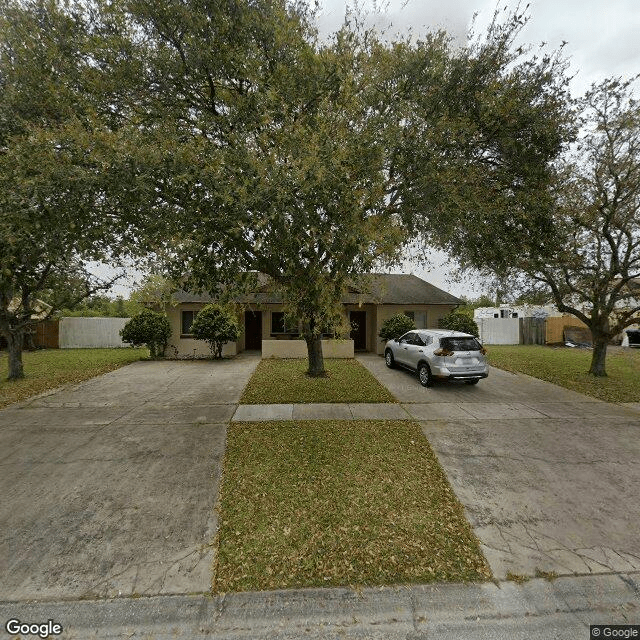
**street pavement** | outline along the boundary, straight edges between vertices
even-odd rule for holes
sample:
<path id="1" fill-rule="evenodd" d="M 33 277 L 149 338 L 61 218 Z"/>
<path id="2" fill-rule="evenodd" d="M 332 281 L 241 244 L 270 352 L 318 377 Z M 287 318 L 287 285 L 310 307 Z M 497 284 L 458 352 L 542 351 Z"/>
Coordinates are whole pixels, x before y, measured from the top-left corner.
<path id="1" fill-rule="evenodd" d="M 387 369 L 382 358 L 369 354 L 357 357 L 398 399 L 397 404 L 238 405 L 241 393 L 259 360 L 254 354 L 220 362 L 139 362 L 70 388 L 56 391 L 0 411 L 0 622 L 13 618 L 35 622 L 52 619 L 64 626 L 63 638 L 224 638 L 231 639 L 266 638 L 587 638 L 589 623 L 640 622 L 640 471 L 640 405 L 610 405 L 535 379 L 495 370 L 477 386 L 447 383 L 426 389 L 408 372 Z M 230 420 L 415 419 L 421 424 L 467 514 L 497 580 L 483 585 L 448 584 L 367 589 L 319 589 L 210 596 L 217 517 L 215 510 L 227 425 Z M 560 576 L 548 582 L 535 575 Z"/>

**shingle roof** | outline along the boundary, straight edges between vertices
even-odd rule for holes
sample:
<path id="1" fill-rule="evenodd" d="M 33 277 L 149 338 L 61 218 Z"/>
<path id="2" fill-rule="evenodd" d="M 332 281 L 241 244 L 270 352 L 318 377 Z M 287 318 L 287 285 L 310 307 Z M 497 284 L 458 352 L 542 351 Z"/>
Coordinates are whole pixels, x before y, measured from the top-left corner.
<path id="1" fill-rule="evenodd" d="M 370 303 L 385 304 L 402 304 L 406 305 L 421 304 L 429 304 L 433 305 L 444 304 L 461 304 L 462 300 L 414 275 L 406 274 L 368 274 L 362 284 L 350 286 L 348 291 L 341 301 L 346 304 Z M 282 295 L 274 289 L 268 278 L 260 274 L 259 283 L 259 288 L 256 292 L 238 297 L 237 302 L 254 304 L 277 303 L 282 303 Z M 212 302 L 213 298 L 207 294 L 196 294 L 180 290 L 174 293 L 173 298 L 178 303 L 203 303 Z"/>

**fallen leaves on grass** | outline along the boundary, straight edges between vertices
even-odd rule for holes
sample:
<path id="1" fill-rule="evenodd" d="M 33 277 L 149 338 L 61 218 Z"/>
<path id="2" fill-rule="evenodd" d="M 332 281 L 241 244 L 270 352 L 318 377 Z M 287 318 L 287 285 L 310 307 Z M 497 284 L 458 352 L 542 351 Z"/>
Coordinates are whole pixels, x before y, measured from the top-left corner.
<path id="1" fill-rule="evenodd" d="M 213 587 L 217 592 L 342 585 L 374 585 L 442 581 L 485 581 L 492 576 L 464 513 L 419 425 L 402 421 L 309 421 L 295 422 L 232 423 L 229 428 L 221 493 L 217 561 Z"/>
<path id="2" fill-rule="evenodd" d="M 395 402 L 394 398 L 388 390 L 383 387 L 365 367 L 355 360 L 349 359 L 325 359 L 325 367 L 328 375 L 324 377 L 312 378 L 306 375 L 308 364 L 306 359 L 268 359 L 261 361 L 244 391 L 241 403 L 247 404 L 296 403 L 322 403 Z"/>
<path id="3" fill-rule="evenodd" d="M 142 349 L 121 348 L 119 349 L 49 349 L 23 353 L 23 359 L 25 378 L 13 381 L 6 380 L 6 375 L 1 372 L 7 370 L 7 354 L 0 352 L 0 407 L 16 402 L 22 401 L 49 390 L 68 384 L 77 383 L 108 372 L 147 356 L 149 351 Z"/>
<path id="4" fill-rule="evenodd" d="M 640 402 L 640 350 L 623 349 L 610 349 L 606 361 L 607 377 L 594 377 L 588 373 L 592 354 L 591 350 L 549 347 L 538 345 L 515 345 L 513 346 L 488 346 L 488 356 L 491 365 L 507 371 L 523 373 L 608 402 Z"/>

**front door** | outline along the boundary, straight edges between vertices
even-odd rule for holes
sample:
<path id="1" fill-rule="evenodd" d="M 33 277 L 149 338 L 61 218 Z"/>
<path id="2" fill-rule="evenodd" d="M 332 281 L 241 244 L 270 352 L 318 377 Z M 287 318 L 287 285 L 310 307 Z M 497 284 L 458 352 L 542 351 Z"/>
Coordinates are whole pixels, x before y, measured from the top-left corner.
<path id="1" fill-rule="evenodd" d="M 262 311 L 245 311 L 245 349 L 250 350 L 261 350 L 262 344 Z"/>
<path id="2" fill-rule="evenodd" d="M 354 340 L 354 350 L 366 350 L 366 311 L 350 311 L 350 321 L 352 329 L 349 337 Z"/>

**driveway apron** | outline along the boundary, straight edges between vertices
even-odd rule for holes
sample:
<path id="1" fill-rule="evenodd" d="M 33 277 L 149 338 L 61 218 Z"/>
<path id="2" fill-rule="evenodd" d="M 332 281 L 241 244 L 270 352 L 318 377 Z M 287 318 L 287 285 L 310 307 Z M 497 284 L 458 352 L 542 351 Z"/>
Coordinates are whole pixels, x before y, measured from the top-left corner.
<path id="1" fill-rule="evenodd" d="M 514 374 L 491 368 L 489 378 L 472 387 L 461 383 L 438 383 L 432 388 L 423 388 L 414 375 L 404 371 L 387 369 L 381 356 L 365 355 L 358 358 L 397 398 L 408 413 L 420 422 L 469 518 L 496 578 L 503 579 L 510 573 L 531 576 L 541 572 L 553 572 L 562 575 L 639 571 L 640 565 L 640 412 L 636 406 L 605 403 L 525 375 Z"/>
<path id="2" fill-rule="evenodd" d="M 213 558 L 212 542 L 217 527 L 215 507 L 227 426 L 243 390 L 260 357 L 242 354 L 237 359 L 221 361 L 170 361 L 138 362 L 81 384 L 0 411 L 0 496 L 0 601 L 15 601 L 207 592 L 210 588 Z"/>

